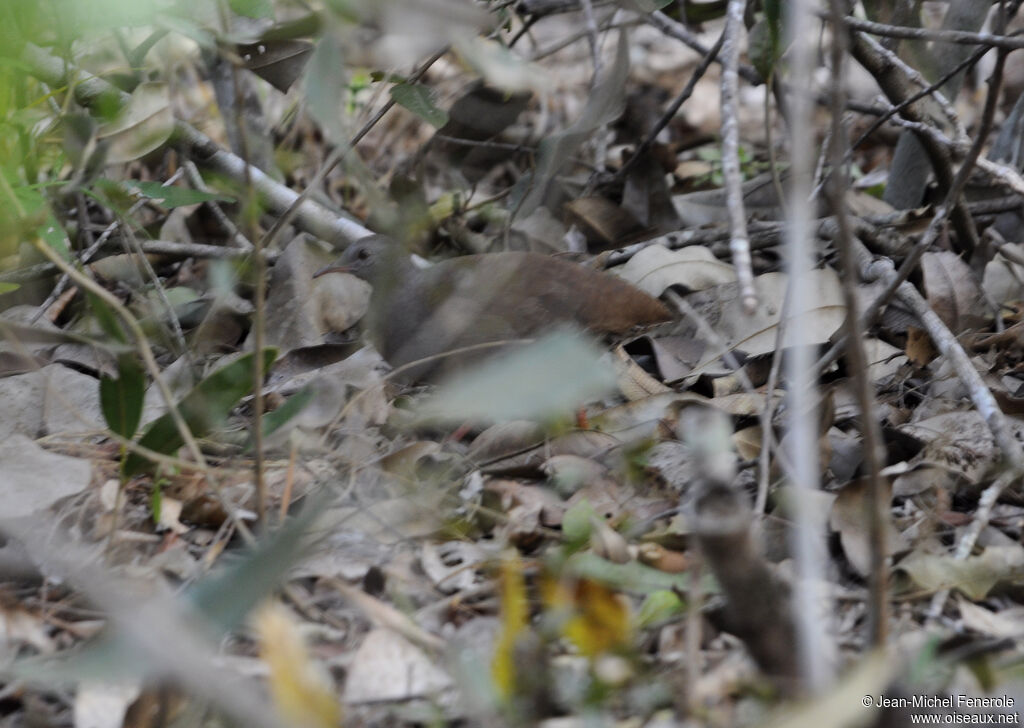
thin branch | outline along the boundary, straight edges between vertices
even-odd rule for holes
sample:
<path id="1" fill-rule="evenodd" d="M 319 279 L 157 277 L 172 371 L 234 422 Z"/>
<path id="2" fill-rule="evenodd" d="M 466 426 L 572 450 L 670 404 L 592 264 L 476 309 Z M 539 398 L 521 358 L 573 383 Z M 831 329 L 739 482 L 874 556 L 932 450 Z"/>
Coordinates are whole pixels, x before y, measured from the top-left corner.
<path id="1" fill-rule="evenodd" d="M 745 208 L 743 203 L 742 174 L 739 159 L 739 126 L 736 99 L 738 92 L 738 70 L 743 17 L 746 5 L 745 0 L 728 0 L 726 25 L 721 37 L 723 70 L 721 80 L 721 99 L 722 167 L 731 235 L 730 244 L 743 310 L 748 314 L 753 314 L 757 306 L 757 294 L 754 286 Z"/>
<path id="2" fill-rule="evenodd" d="M 925 40 L 966 45 L 979 45 L 991 48 L 1001 48 L 1005 50 L 1012 50 L 1024 48 L 1024 37 L 1016 34 L 1005 35 L 954 30 L 943 30 L 889 25 L 861 19 L 848 15 L 843 18 L 844 25 L 851 30 L 862 31 L 873 35 L 914 40 Z"/>
<path id="3" fill-rule="evenodd" d="M 843 268 L 842 287 L 847 314 L 844 324 L 848 343 L 846 352 L 858 404 L 862 445 L 868 480 L 867 514 L 870 551 L 869 574 L 869 626 L 871 643 L 883 648 L 887 640 L 889 613 L 887 585 L 888 581 L 888 561 L 887 528 L 890 518 L 890 500 L 881 472 L 885 459 L 885 451 L 880 430 L 873 387 L 868 374 L 868 362 L 864 347 L 865 330 L 859 313 L 856 286 L 857 262 L 853 247 L 854 238 L 846 205 L 846 192 L 850 183 L 846 158 L 849 150 L 844 149 L 847 136 L 842 122 L 844 113 L 846 38 L 837 28 L 843 17 L 842 0 L 831 0 L 832 19 L 836 29 L 831 50 L 833 103 L 831 125 L 830 154 L 832 169 L 829 182 L 825 187 L 835 215 L 838 230 L 837 243 Z"/>

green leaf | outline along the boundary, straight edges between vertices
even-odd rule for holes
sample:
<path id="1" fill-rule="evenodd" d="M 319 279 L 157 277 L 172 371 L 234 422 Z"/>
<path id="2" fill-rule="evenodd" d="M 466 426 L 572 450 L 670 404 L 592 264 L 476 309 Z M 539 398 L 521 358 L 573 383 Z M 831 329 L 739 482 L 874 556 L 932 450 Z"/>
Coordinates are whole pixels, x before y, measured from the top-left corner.
<path id="1" fill-rule="evenodd" d="M 251 18 L 273 18 L 273 7 L 270 0 L 229 0 L 229 7 L 236 13 Z"/>
<path id="2" fill-rule="evenodd" d="M 752 64 L 765 81 L 771 76 L 779 59 L 780 47 L 778 41 L 778 36 L 772 31 L 770 22 L 765 18 L 760 18 L 750 30 L 748 36 L 748 55 Z"/>
<path id="3" fill-rule="evenodd" d="M 569 547 L 574 549 L 586 544 L 591 536 L 593 518 L 596 518 L 596 512 L 591 504 L 585 498 L 572 506 L 564 513 L 562 521 L 562 531 L 564 539 Z"/>
<path id="4" fill-rule="evenodd" d="M 133 354 L 124 354 L 118 358 L 118 378 L 100 377 L 100 404 L 107 426 L 114 432 L 124 438 L 132 438 L 137 430 L 141 417 L 145 393 L 145 377 L 142 367 Z"/>
<path id="5" fill-rule="evenodd" d="M 186 424 L 194 436 L 202 437 L 223 424 L 238 401 L 252 389 L 253 371 L 253 354 L 250 352 L 212 374 L 201 382 L 177 404 Z M 171 415 L 167 413 L 153 422 L 139 441 L 140 445 L 163 454 L 171 454 L 184 444 L 183 440 Z M 126 459 L 124 470 L 126 476 L 131 476 L 148 470 L 152 465 L 144 456 L 133 452 Z M 264 349 L 264 370 L 268 369 L 277 356 L 277 348 Z"/>
<path id="6" fill-rule="evenodd" d="M 655 569 L 636 561 L 620 564 L 609 561 L 591 552 L 581 552 L 570 557 L 566 564 L 566 573 L 593 580 L 617 590 L 638 594 L 648 594 L 661 590 L 672 590 L 686 592 L 693 577 L 689 574 L 672 574 Z M 703 594 L 718 593 L 718 588 L 712 577 L 708 574 L 702 581 L 701 586 Z"/>
<path id="7" fill-rule="evenodd" d="M 310 114 L 321 127 L 328 138 L 335 143 L 340 144 L 348 141 L 349 131 L 343 122 L 346 117 L 345 98 L 347 83 L 347 71 L 343 52 L 337 38 L 328 33 L 323 36 L 317 44 L 307 65 L 305 82 L 307 106 Z"/>
<path id="8" fill-rule="evenodd" d="M 635 617 L 635 622 L 639 628 L 645 628 L 662 623 L 682 613 L 685 605 L 677 593 L 670 590 L 657 590 L 647 595 Z"/>
<path id="9" fill-rule="evenodd" d="M 150 507 L 151 517 L 154 524 L 159 524 L 161 515 L 162 503 L 162 489 L 165 481 L 162 477 L 154 482 L 150 500 Z"/>
<path id="10" fill-rule="evenodd" d="M 20 285 L 16 283 L 0 282 L 0 295 L 18 290 L 20 287 Z"/>
<path id="11" fill-rule="evenodd" d="M 167 186 L 155 181 L 134 181 L 123 183 L 128 192 L 137 191 L 145 197 L 159 202 L 168 209 L 205 202 L 214 201 L 233 202 L 234 198 L 225 195 L 214 193 L 208 193 L 192 189 L 173 186 Z"/>
<path id="12" fill-rule="evenodd" d="M 401 83 L 392 87 L 389 92 L 391 96 L 397 103 L 436 128 L 444 126 L 448 120 L 448 113 L 438 107 L 434 101 L 432 89 L 418 83 Z"/>

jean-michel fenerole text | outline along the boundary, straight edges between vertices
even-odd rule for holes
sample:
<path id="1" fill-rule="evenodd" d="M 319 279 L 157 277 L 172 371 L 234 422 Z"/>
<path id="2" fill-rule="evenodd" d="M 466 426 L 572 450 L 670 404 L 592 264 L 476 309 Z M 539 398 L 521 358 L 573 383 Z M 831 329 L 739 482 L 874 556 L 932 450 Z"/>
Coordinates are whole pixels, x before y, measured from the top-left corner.
<path id="1" fill-rule="evenodd" d="M 884 695 L 879 695 L 875 703 L 875 707 L 920 708 L 932 708 L 936 707 L 953 708 L 1008 708 L 1013 707 L 1015 703 L 1014 698 L 1010 696 L 990 697 L 978 697 L 962 694 L 946 696 L 926 695 L 915 695 L 908 697 L 889 697 Z"/>

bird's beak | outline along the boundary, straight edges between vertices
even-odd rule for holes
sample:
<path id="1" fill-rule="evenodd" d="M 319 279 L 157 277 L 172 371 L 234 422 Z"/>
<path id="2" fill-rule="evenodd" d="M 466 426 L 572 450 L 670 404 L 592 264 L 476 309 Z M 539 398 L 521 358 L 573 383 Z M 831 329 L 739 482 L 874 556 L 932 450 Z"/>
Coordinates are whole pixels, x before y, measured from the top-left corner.
<path id="1" fill-rule="evenodd" d="M 337 272 L 350 273 L 351 269 L 349 266 L 341 265 L 337 263 L 332 263 L 317 270 L 312 276 L 314 279 L 327 274 Z"/>

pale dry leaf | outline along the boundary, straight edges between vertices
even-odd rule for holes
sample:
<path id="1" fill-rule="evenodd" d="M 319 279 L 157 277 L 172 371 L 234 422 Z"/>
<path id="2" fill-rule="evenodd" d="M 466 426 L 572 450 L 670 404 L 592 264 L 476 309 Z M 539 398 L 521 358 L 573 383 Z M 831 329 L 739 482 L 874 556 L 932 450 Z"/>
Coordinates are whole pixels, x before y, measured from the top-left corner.
<path id="1" fill-rule="evenodd" d="M 774 351 L 789 277 L 780 273 L 769 273 L 757 277 L 754 282 L 761 304 L 753 316 L 744 312 L 736 283 L 725 284 L 688 296 L 686 300 L 716 333 L 714 337 L 706 336 L 700 328 L 693 326 L 693 335 L 705 342 L 706 348 L 700 360 L 687 377 L 688 382 L 703 373 L 727 373 L 732 370 L 720 366 L 719 361 L 727 352 L 741 352 L 749 356 L 759 356 Z M 805 342 L 812 345 L 827 342 L 842 324 L 846 313 L 840 281 L 834 270 L 826 268 L 811 271 L 798 282 L 806 291 L 813 308 L 798 317 L 793 316 L 786 322 L 788 343 L 798 330 Z"/>
<path id="2" fill-rule="evenodd" d="M 672 392 L 670 388 L 650 375 L 629 356 L 621 344 L 614 349 L 612 359 L 616 374 L 617 385 L 620 392 L 628 401 L 638 400 L 655 393 Z"/>
<path id="3" fill-rule="evenodd" d="M 257 611 L 254 617 L 254 626 L 260 642 L 260 656 L 270 669 L 269 684 L 277 711 L 288 724 L 308 728 L 331 728 L 340 724 L 341 717 L 340 706 L 335 695 L 334 683 L 325 666 L 314 660 L 302 637 L 298 624 L 283 607 L 277 604 L 268 604 Z"/>
<path id="4" fill-rule="evenodd" d="M 1024 243 L 1011 243 L 1002 247 L 992 260 L 986 264 L 982 285 L 985 291 L 996 304 L 1002 304 L 1014 301 L 1024 300 L 1024 262 Z"/>
<path id="5" fill-rule="evenodd" d="M 931 593 L 944 589 L 957 589 L 970 598 L 976 600 L 985 598 L 993 587 L 1000 582 L 1017 582 L 1024 576 L 1024 549 L 1018 544 L 1011 546 L 988 547 L 979 555 L 959 560 L 948 554 L 939 555 L 914 552 L 893 568 L 907 575 L 917 587 Z"/>
<path id="6" fill-rule="evenodd" d="M 15 434 L 0 442 L 0 491 L 3 495 L 2 519 L 6 520 L 20 518 L 45 509 L 61 498 L 80 492 L 89 486 L 91 475 L 91 464 L 86 460 L 66 456 L 44 450 L 24 435 Z"/>
<path id="7" fill-rule="evenodd" d="M 436 545 L 430 542 L 423 543 L 419 555 L 420 563 L 425 573 L 437 589 L 446 594 L 450 594 L 469 589 L 477 585 L 480 580 L 477 570 L 487 560 L 487 554 L 479 545 L 466 541 L 450 541 Z"/>
<path id="8" fill-rule="evenodd" d="M 352 659 L 343 694 L 344 702 L 350 704 L 383 701 L 400 701 L 434 696 L 450 688 L 453 684 L 451 678 L 426 653 L 390 629 L 374 629 L 365 638 Z"/>
<path id="9" fill-rule="evenodd" d="M 74 728 L 121 728 L 128 709 L 141 692 L 139 684 L 134 683 L 116 684 L 93 682 L 82 682 L 76 692 L 73 711 Z"/>
<path id="10" fill-rule="evenodd" d="M 1003 639 L 1018 639 L 1024 635 L 1024 611 L 1019 607 L 1009 607 L 996 612 L 974 604 L 961 596 L 957 596 L 957 603 L 964 626 L 981 634 Z"/>
<path id="11" fill-rule="evenodd" d="M 733 266 L 716 259 L 709 249 L 703 246 L 690 246 L 677 250 L 671 250 L 661 245 L 651 245 L 639 251 L 625 264 L 611 271 L 652 296 L 658 297 L 671 286 L 680 286 L 690 291 L 698 291 L 737 280 Z"/>
<path id="12" fill-rule="evenodd" d="M 278 259 L 272 271 L 268 288 L 266 334 L 266 344 L 279 347 L 283 355 L 297 348 L 319 345 L 327 333 L 344 331 L 357 322 L 368 310 L 371 285 L 346 273 L 330 273 L 313 279 L 314 273 L 331 261 L 332 255 L 319 243 L 307 236 L 301 234 L 289 243 Z"/>
<path id="13" fill-rule="evenodd" d="M 132 93 L 127 105 L 115 119 L 99 129 L 96 138 L 109 144 L 106 160 L 109 164 L 122 163 L 136 159 L 158 148 L 169 138 L 175 123 L 166 83 L 146 82 L 139 85 Z"/>
<path id="14" fill-rule="evenodd" d="M 871 486 L 870 479 L 863 478 L 843 485 L 832 504 L 829 520 L 830 528 L 839 533 L 841 544 L 849 562 L 856 572 L 865 578 L 870 572 L 871 558 L 870 536 L 872 515 L 869 509 L 869 490 Z M 888 518 L 884 524 L 888 553 L 901 550 L 901 536 Z M 884 486 L 883 501 L 888 504 L 891 500 L 892 484 L 886 479 Z"/>
<path id="15" fill-rule="evenodd" d="M 987 304 L 976 279 L 968 264 L 952 251 L 925 252 L 921 264 L 928 303 L 935 312 L 951 330 L 955 334 L 984 327 L 990 317 Z"/>

